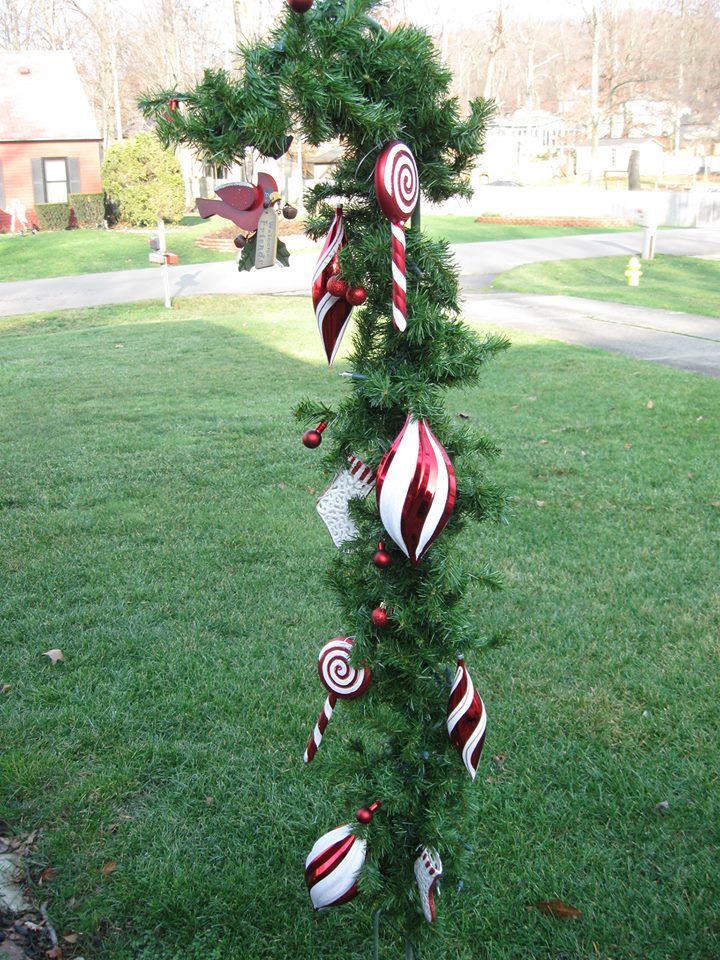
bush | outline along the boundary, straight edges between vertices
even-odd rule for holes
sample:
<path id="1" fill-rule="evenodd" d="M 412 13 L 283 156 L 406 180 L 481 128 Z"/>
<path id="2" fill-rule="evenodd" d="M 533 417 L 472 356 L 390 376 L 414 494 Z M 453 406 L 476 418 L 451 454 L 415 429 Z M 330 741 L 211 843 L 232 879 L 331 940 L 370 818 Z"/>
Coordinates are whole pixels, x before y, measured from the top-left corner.
<path id="1" fill-rule="evenodd" d="M 36 204 L 34 208 L 39 227 L 43 230 L 63 230 L 68 228 L 70 221 L 70 208 L 68 203 L 45 203 L 41 204 Z"/>
<path id="2" fill-rule="evenodd" d="M 69 204 L 73 211 L 78 227 L 96 228 L 102 225 L 105 213 L 104 196 L 101 192 L 97 194 L 70 194 L 68 200 Z"/>
<path id="3" fill-rule="evenodd" d="M 153 134 L 141 133 L 130 140 L 113 146 L 108 150 L 102 169 L 102 178 L 109 205 L 116 208 L 121 221 L 138 226 L 152 225 L 160 218 L 168 222 L 178 222 L 184 214 L 185 200 L 183 180 L 179 162 L 172 152 L 164 148 Z"/>

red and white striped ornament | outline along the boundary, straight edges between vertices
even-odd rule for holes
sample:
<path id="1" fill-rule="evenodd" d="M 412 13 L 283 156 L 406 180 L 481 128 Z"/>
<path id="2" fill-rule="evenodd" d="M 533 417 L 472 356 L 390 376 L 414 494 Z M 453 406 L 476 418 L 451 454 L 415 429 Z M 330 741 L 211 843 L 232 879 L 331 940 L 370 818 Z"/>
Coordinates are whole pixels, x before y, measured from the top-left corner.
<path id="1" fill-rule="evenodd" d="M 328 283 L 334 275 L 332 266 L 337 263 L 338 252 L 346 244 L 347 240 L 342 211 L 342 207 L 337 207 L 331 226 L 315 268 L 312 283 L 312 297 L 318 326 L 329 365 L 333 362 L 351 315 L 353 307 L 343 296 L 338 296 L 328 291 Z"/>
<path id="2" fill-rule="evenodd" d="M 414 872 L 420 896 L 421 904 L 425 918 L 430 924 L 436 920 L 436 911 L 434 897 L 438 884 L 443 872 L 442 862 L 437 851 L 429 847 L 423 847 L 415 861 Z"/>
<path id="3" fill-rule="evenodd" d="M 395 140 L 386 145 L 377 159 L 375 170 L 375 192 L 379 206 L 391 224 L 392 272 L 393 280 L 393 323 L 400 332 L 404 331 L 407 325 L 405 249 L 406 251 L 405 222 L 412 214 L 419 199 L 419 177 L 415 158 L 409 147 L 401 141 Z"/>
<path id="4" fill-rule="evenodd" d="M 408 414 L 405 425 L 383 457 L 377 471 L 376 491 L 379 511 L 385 529 L 396 544 L 408 557 L 413 565 L 417 564 L 447 523 L 455 505 L 457 486 L 453 467 L 444 449 L 432 432 L 424 419 L 417 420 Z"/>
<path id="5" fill-rule="evenodd" d="M 367 842 L 353 835 L 354 824 L 346 824 L 329 831 L 317 840 L 306 860 L 305 879 L 314 909 L 318 910 L 340 905 L 354 898 L 358 892 L 357 880 L 365 862 Z M 358 820 L 364 824 L 370 823 L 374 813 L 380 806 L 379 801 L 357 811 Z"/>
<path id="6" fill-rule="evenodd" d="M 375 476 L 371 468 L 367 467 L 357 456 L 351 454 L 347 456 L 349 467 L 337 474 L 329 486 L 317 500 L 316 509 L 326 525 L 335 545 L 339 548 L 346 542 L 353 539 L 358 533 L 357 525 L 350 515 L 349 503 L 352 498 L 365 498 L 375 485 Z"/>
<path id="7" fill-rule="evenodd" d="M 372 678 L 369 668 L 356 668 L 349 662 L 355 638 L 336 637 L 323 646 L 318 656 L 318 672 L 322 683 L 329 692 L 312 734 L 308 742 L 304 756 L 304 763 L 311 762 L 317 751 L 338 699 L 353 699 L 364 694 L 370 685 Z"/>
<path id="8" fill-rule="evenodd" d="M 459 656 L 457 670 L 449 696 L 447 726 L 450 738 L 460 754 L 471 778 L 475 779 L 484 743 L 486 729 L 487 717 L 483 702 L 475 689 L 462 657 Z"/>

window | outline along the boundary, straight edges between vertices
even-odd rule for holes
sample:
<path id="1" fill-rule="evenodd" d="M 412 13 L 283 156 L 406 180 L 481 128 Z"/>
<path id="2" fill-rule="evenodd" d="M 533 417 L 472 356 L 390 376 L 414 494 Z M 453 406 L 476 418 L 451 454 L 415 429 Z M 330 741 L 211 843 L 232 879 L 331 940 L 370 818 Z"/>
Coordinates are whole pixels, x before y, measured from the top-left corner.
<path id="1" fill-rule="evenodd" d="M 66 158 L 43 159 L 43 174 L 45 201 L 49 203 L 62 203 L 68 200 L 68 171 Z"/>

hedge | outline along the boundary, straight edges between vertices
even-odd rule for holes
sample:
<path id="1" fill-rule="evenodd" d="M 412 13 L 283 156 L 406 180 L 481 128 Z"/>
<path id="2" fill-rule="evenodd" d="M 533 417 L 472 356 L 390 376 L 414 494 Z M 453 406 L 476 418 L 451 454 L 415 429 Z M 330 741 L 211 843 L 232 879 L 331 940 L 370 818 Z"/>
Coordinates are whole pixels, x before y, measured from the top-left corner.
<path id="1" fill-rule="evenodd" d="M 102 225 L 105 215 L 105 202 L 103 193 L 91 194 L 93 193 L 83 194 L 69 194 L 68 202 L 73 211 L 78 226 L 82 228 L 97 228 Z"/>
<path id="2" fill-rule="evenodd" d="M 63 230 L 68 228 L 70 221 L 70 207 L 68 203 L 45 203 L 41 204 L 36 204 L 34 208 L 39 227 L 43 230 Z"/>
<path id="3" fill-rule="evenodd" d="M 120 220 L 131 225 L 142 226 L 153 225 L 160 218 L 168 222 L 178 222 L 185 213 L 185 197 L 182 173 L 178 160 L 172 152 L 162 147 L 157 137 L 149 133 L 141 133 L 130 140 L 116 144 L 108 150 L 102 169 L 102 178 L 110 208 L 116 208 Z"/>

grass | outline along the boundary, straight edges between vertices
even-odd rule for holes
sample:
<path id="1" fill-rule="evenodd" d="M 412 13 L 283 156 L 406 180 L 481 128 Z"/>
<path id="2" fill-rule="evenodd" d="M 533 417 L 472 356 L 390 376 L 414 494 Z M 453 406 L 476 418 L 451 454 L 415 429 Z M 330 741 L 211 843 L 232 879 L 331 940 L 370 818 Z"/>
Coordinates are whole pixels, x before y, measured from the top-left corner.
<path id="1" fill-rule="evenodd" d="M 51 864 L 58 875 L 37 890 L 60 932 L 79 931 L 78 953 L 88 960 L 356 960 L 370 956 L 370 917 L 362 900 L 320 916 L 311 913 L 302 879 L 303 858 L 318 835 L 350 815 L 337 807 L 321 761 L 304 769 L 301 754 L 323 698 L 313 662 L 320 645 L 343 629 L 321 575 L 335 551 L 313 505 L 327 479 L 287 411 L 300 395 L 340 398 L 347 384 L 324 364 L 306 298 L 182 300 L 176 312 L 141 304 L 4 321 L 0 330 L 0 533 L 4 572 L 0 612 L 0 680 L 13 688 L 0 696 L 0 812 L 18 831 L 42 828 L 33 876 Z M 491 714 L 476 790 L 482 799 L 479 821 L 463 825 L 478 859 L 461 892 L 444 885 L 437 943 L 418 960 L 713 960 L 719 951 L 717 850 L 720 839 L 717 669 L 720 382 L 647 363 L 514 334 L 515 348 L 488 371 L 482 385 L 452 396 L 452 406 L 503 442 L 504 454 L 492 472 L 514 497 L 507 526 L 466 531 L 460 549 L 478 565 L 488 560 L 503 569 L 508 588 L 497 597 L 480 592 L 469 598 L 487 652 L 469 665 Z M 556 897 L 584 911 L 580 921 L 556 921 L 529 905 Z M 66 662 L 53 667 L 41 653 L 62 647 Z M 384 944 L 383 960 L 399 956 Z"/>
<path id="2" fill-rule="evenodd" d="M 0 282 L 150 267 L 148 239 L 155 230 L 129 230 L 77 230 L 24 236 L 0 235 Z M 605 232 L 595 228 L 570 228 L 477 224 L 472 217 L 426 216 L 423 221 L 425 228 L 431 235 L 444 237 L 453 243 Z M 194 242 L 199 236 L 221 230 L 228 222 L 215 216 L 206 221 L 194 216 L 187 216 L 179 227 L 167 228 L 168 248 L 179 254 L 181 264 L 233 259 L 233 253 L 218 252 L 197 247 Z"/>
<path id="3" fill-rule="evenodd" d="M 524 293 L 559 294 L 632 304 L 712 316 L 720 316 L 720 262 L 687 257 L 658 256 L 653 261 L 641 261 L 643 274 L 638 288 L 629 287 L 624 274 L 628 259 L 615 257 L 545 262 L 520 266 L 501 275 L 492 283 L 495 289 L 519 291 Z"/>

